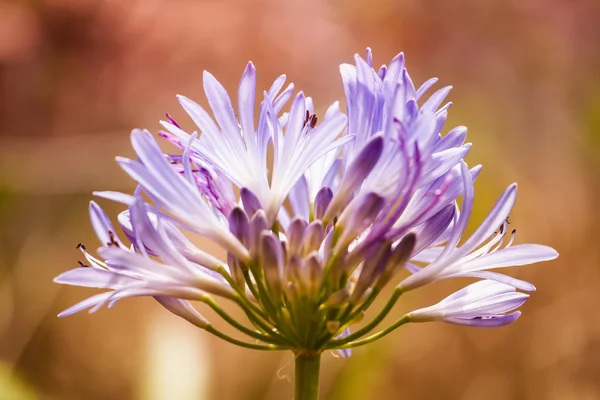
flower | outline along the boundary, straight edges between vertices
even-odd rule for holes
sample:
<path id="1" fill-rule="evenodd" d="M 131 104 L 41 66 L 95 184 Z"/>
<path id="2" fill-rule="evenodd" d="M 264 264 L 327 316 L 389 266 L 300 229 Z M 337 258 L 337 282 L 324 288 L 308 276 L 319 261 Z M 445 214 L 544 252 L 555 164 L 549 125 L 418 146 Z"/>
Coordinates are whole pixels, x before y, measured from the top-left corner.
<path id="1" fill-rule="evenodd" d="M 513 286 L 490 280 L 482 280 L 466 287 L 449 296 L 435 305 L 410 312 L 408 316 L 411 322 L 443 321 L 452 324 L 483 327 L 497 327 L 510 324 L 522 314 L 518 311 L 508 314 L 504 314 L 515 309 L 524 303 L 529 296 L 528 294 L 517 292 Z"/>
<path id="2" fill-rule="evenodd" d="M 469 326 L 501 326 L 514 321 L 521 313 L 505 314 L 519 307 L 529 296 L 516 290 L 533 291 L 534 285 L 488 270 L 549 260 L 557 256 L 555 249 L 533 244 L 513 245 L 514 231 L 508 244 L 502 248 L 507 232 L 507 219 L 516 199 L 516 185 L 510 185 L 473 235 L 459 246 L 474 203 L 474 182 L 482 167 L 468 168 L 463 159 L 472 145 L 465 143 L 466 128 L 460 126 L 442 134 L 450 103 L 442 105 L 451 88 L 441 88 L 426 99 L 424 95 L 437 80 L 431 79 L 416 90 L 407 72 L 402 53 L 375 72 L 370 49 L 365 59 L 355 55 L 355 65 L 344 64 L 340 68 L 346 99 L 347 119 L 336 102 L 318 119 L 311 99 L 300 92 L 293 96 L 293 84 L 284 89 L 285 75 L 276 79 L 269 90 L 263 92 L 255 125 L 256 70 L 249 62 L 239 83 L 237 114 L 223 86 L 209 72 L 204 72 L 204 88 L 214 119 L 200 105 L 181 95 L 178 100 L 201 132 L 189 134 L 167 114 L 159 135 L 179 148 L 181 154 L 164 154 L 153 136 L 146 130 L 133 130 L 130 139 L 138 159 L 117 158 L 118 164 L 139 185 L 133 194 L 97 191 L 96 195 L 128 206 L 118 217 L 120 228 L 132 246 L 126 246 L 101 208 L 93 201 L 90 206 L 90 218 L 101 244 L 97 259 L 81 246 L 86 263 L 55 278 L 57 283 L 108 289 L 77 304 L 59 314 L 65 316 L 90 308 L 92 312 L 128 297 L 151 296 L 173 313 L 233 344 L 261 350 L 289 349 L 300 355 L 336 349 L 341 356 L 350 356 L 350 349 L 377 339 L 408 322 L 442 321 Z M 437 281 L 458 276 L 481 279 L 435 305 L 410 312 L 388 328 L 371 335 L 402 294 Z M 222 333 L 197 311 L 192 302 L 204 302 L 229 324 L 257 342 L 241 340 Z M 402 273 L 405 266 L 410 275 L 396 283 L 389 301 L 373 319 L 356 329 L 377 297 Z M 189 232 L 202 235 L 223 250 L 226 258 L 198 248 L 185 234 Z M 236 320 L 221 308 L 216 298 L 233 301 L 245 312 L 247 323 Z M 290 99 L 289 112 L 281 112 Z M 462 196 L 462 210 L 455 200 Z"/>

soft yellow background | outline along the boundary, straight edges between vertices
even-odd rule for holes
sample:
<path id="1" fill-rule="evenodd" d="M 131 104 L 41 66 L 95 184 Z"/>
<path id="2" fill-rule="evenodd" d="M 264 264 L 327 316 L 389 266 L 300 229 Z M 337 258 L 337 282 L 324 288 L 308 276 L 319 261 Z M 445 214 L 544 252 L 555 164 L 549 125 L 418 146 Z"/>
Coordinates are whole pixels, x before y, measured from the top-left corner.
<path id="1" fill-rule="evenodd" d="M 400 0 L 262 0 L 86 0 L 0 2 L 0 399 L 290 399 L 291 354 L 268 354 L 237 349 L 187 325 L 148 299 L 132 299 L 90 317 L 86 312 L 60 321 L 55 314 L 93 291 L 54 285 L 52 277 L 77 265 L 76 242 L 83 241 L 92 249 L 96 243 L 86 212 L 92 189 L 130 190 L 134 187 L 114 162 L 114 155 L 131 155 L 127 133 L 136 126 L 156 131 L 166 110 L 190 129 L 191 124 L 179 107 L 174 94 L 184 94 L 205 104 L 201 83 L 202 69 L 211 70 L 233 95 L 246 62 L 251 59 L 257 67 L 261 90 L 282 72 L 314 99 L 320 111 L 343 95 L 337 64 L 352 61 L 352 55 L 372 46 L 376 64 L 386 63 L 400 50 L 405 52 L 410 73 L 417 85 L 433 75 L 454 86 L 448 127 L 467 124 L 473 147 L 468 157 L 469 164 L 484 163 L 484 171 L 476 183 L 476 211 L 471 225 L 481 220 L 504 188 L 514 180 L 520 184 L 518 201 L 510 225 L 518 229 L 517 242 L 538 242 L 556 247 L 561 255 L 557 261 L 509 271 L 515 276 L 535 282 L 539 291 L 522 307 L 523 317 L 514 325 L 496 330 L 481 330 L 438 324 L 409 325 L 371 346 L 356 350 L 354 357 L 346 361 L 324 356 L 322 399 L 431 399 L 492 400 L 515 399 L 588 400 L 600 398 L 600 264 L 600 218 L 597 211 L 600 189 L 600 1 L 520 0 L 470 1 Z M 465 282 L 447 282 L 412 293 L 398 306 L 395 315 L 417 307 L 432 304 Z M 121 206 L 100 201 L 113 216 Z"/>

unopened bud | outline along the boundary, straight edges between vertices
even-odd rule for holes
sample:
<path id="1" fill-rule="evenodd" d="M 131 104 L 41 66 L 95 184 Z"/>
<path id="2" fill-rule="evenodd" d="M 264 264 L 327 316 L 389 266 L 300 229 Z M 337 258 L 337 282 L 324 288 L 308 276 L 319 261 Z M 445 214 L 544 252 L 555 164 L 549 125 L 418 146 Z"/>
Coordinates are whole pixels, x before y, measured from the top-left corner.
<path id="1" fill-rule="evenodd" d="M 305 264 L 306 268 L 308 277 L 308 291 L 311 297 L 316 297 L 317 295 L 323 279 L 323 267 L 321 263 L 317 252 L 315 251 L 310 254 L 306 257 Z"/>
<path id="2" fill-rule="evenodd" d="M 323 219 L 329 221 L 339 214 L 340 210 L 345 207 L 352 195 L 370 173 L 377 163 L 383 150 L 384 145 L 382 136 L 377 136 L 369 142 L 363 148 L 348 167 L 340 184 L 327 210 Z"/>
<path id="3" fill-rule="evenodd" d="M 340 325 L 340 322 L 338 321 L 327 321 L 326 325 L 326 329 L 329 333 L 333 335 L 336 334 L 339 329 Z"/>
<path id="4" fill-rule="evenodd" d="M 323 240 L 324 236 L 324 228 L 322 222 L 317 220 L 310 223 L 307 227 L 305 231 L 303 243 L 303 254 L 307 254 L 311 252 L 319 249 Z"/>
<path id="5" fill-rule="evenodd" d="M 243 274 L 243 270 L 248 268 L 247 266 L 241 262 L 231 253 L 227 253 L 227 262 L 232 276 L 234 280 L 238 285 L 242 289 L 245 285 L 245 279 Z"/>
<path id="6" fill-rule="evenodd" d="M 323 305 L 324 308 L 336 308 L 344 304 L 349 300 L 350 294 L 347 288 L 342 289 L 333 293 L 327 300 Z"/>
<path id="7" fill-rule="evenodd" d="M 359 301 L 367 289 L 369 289 L 374 282 L 382 273 L 389 261 L 391 254 L 391 244 L 384 240 L 379 240 L 372 245 L 366 250 L 364 260 L 360 274 L 353 291 L 350 301 L 355 304 Z"/>
<path id="8" fill-rule="evenodd" d="M 333 193 L 331 189 L 327 187 L 322 187 L 319 191 L 316 196 L 314 202 L 314 215 L 316 219 L 322 219 L 325 214 L 327 208 L 333 197 Z"/>
<path id="9" fill-rule="evenodd" d="M 258 210 L 260 211 L 256 212 L 250 221 L 249 235 L 250 239 L 249 247 L 251 251 L 256 254 L 258 250 L 261 234 L 265 231 L 270 232 L 267 217 L 263 210 Z"/>
<path id="10" fill-rule="evenodd" d="M 300 253 L 304 238 L 305 229 L 307 225 L 306 221 L 300 218 L 294 218 L 289 225 L 286 233 L 287 235 L 288 250 L 290 255 L 300 254 Z"/>
<path id="11" fill-rule="evenodd" d="M 266 281 L 272 292 L 275 299 L 279 299 L 281 297 L 282 289 L 282 284 L 284 277 L 284 256 L 282 247 L 280 242 L 273 233 L 265 231 L 261 234 L 259 260 L 265 274 Z"/>
<path id="12" fill-rule="evenodd" d="M 250 239 L 250 227 L 248 217 L 246 213 L 240 207 L 235 207 L 230 214 L 228 219 L 230 231 L 237 237 L 244 246 L 248 246 Z"/>
<path id="13" fill-rule="evenodd" d="M 341 234 L 336 244 L 336 251 L 340 251 L 345 248 L 361 233 L 370 225 L 380 212 L 385 202 L 383 197 L 373 192 L 368 192 L 359 197 L 354 199 L 350 205 L 346 208 L 340 217 L 337 228 L 341 229 Z"/>
<path id="14" fill-rule="evenodd" d="M 258 210 L 262 209 L 262 206 L 257 196 L 248 189 L 244 187 L 240 189 L 240 195 L 244 208 L 246 212 L 249 216 L 253 216 Z"/>
<path id="15" fill-rule="evenodd" d="M 392 251 L 391 256 L 387 265 L 376 285 L 376 288 L 381 289 L 391 280 L 404 265 L 405 263 L 411 255 L 416 242 L 416 236 L 414 233 L 410 233 L 400 240 L 400 241 Z"/>

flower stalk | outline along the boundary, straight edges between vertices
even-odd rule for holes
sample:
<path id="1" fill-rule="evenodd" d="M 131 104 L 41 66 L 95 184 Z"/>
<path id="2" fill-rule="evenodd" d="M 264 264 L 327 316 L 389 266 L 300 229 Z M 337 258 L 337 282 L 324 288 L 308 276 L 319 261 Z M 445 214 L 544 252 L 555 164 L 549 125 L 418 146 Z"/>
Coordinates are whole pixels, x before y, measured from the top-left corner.
<path id="1" fill-rule="evenodd" d="M 317 400 L 319 396 L 319 378 L 321 355 L 320 353 L 301 353 L 296 354 L 295 363 L 294 397 L 294 400 Z"/>

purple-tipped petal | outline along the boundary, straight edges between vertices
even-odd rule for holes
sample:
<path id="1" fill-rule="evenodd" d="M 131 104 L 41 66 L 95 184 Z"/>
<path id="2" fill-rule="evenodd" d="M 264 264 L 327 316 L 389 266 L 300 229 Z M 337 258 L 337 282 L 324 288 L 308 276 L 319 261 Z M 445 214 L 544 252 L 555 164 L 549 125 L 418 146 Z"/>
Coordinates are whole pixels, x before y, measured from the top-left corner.
<path id="1" fill-rule="evenodd" d="M 323 225 L 321 221 L 317 220 L 310 223 L 306 228 L 304 233 L 303 248 L 303 253 L 307 254 L 315 250 L 318 250 L 324 238 L 325 232 Z"/>
<path id="2" fill-rule="evenodd" d="M 262 209 L 262 206 L 258 197 L 247 188 L 241 188 L 240 193 L 241 200 L 243 205 L 246 212 L 249 216 L 253 216 L 258 210 Z"/>
<path id="3" fill-rule="evenodd" d="M 243 244 L 247 246 L 250 244 L 250 225 L 248 217 L 246 213 L 240 208 L 236 206 L 232 211 L 229 217 L 229 226 L 230 230 L 238 239 Z"/>
<path id="4" fill-rule="evenodd" d="M 187 300 L 183 300 L 165 296 L 155 296 L 156 301 L 160 303 L 164 307 L 176 315 L 183 318 L 194 325 L 201 328 L 205 327 L 209 324 L 208 320 L 203 317 Z"/>
<path id="5" fill-rule="evenodd" d="M 123 246 L 116 234 L 116 232 L 110 220 L 106 214 L 98 204 L 93 201 L 89 205 L 90 220 L 98 238 L 103 245 L 108 246 L 112 245 Z"/>
<path id="6" fill-rule="evenodd" d="M 510 324 L 516 321 L 520 317 L 521 313 L 520 311 L 516 311 L 510 314 L 481 318 L 450 318 L 443 320 L 445 322 L 456 325 L 475 327 L 487 328 L 491 328 L 502 327 Z"/>
<path id="7" fill-rule="evenodd" d="M 273 293 L 274 298 L 278 299 L 281 295 L 283 287 L 284 271 L 284 253 L 280 242 L 272 232 L 262 232 L 261 237 L 259 258 L 264 271 L 267 282 Z"/>
<path id="8" fill-rule="evenodd" d="M 364 147 L 347 169 L 343 179 L 337 192 L 333 198 L 325 215 L 324 219 L 329 220 L 339 213 L 339 209 L 347 203 L 349 197 L 362 183 L 376 165 L 383 150 L 384 141 L 382 137 L 378 136 L 373 139 Z"/>
<path id="9" fill-rule="evenodd" d="M 308 224 L 305 219 L 298 218 L 294 218 L 291 222 L 286 232 L 287 238 L 288 248 L 289 254 L 299 254 L 303 244 L 305 230 Z"/>
<path id="10" fill-rule="evenodd" d="M 316 219 L 322 219 L 326 212 L 327 208 L 333 197 L 333 191 L 328 187 L 323 187 L 317 194 L 314 203 L 314 213 Z"/>

